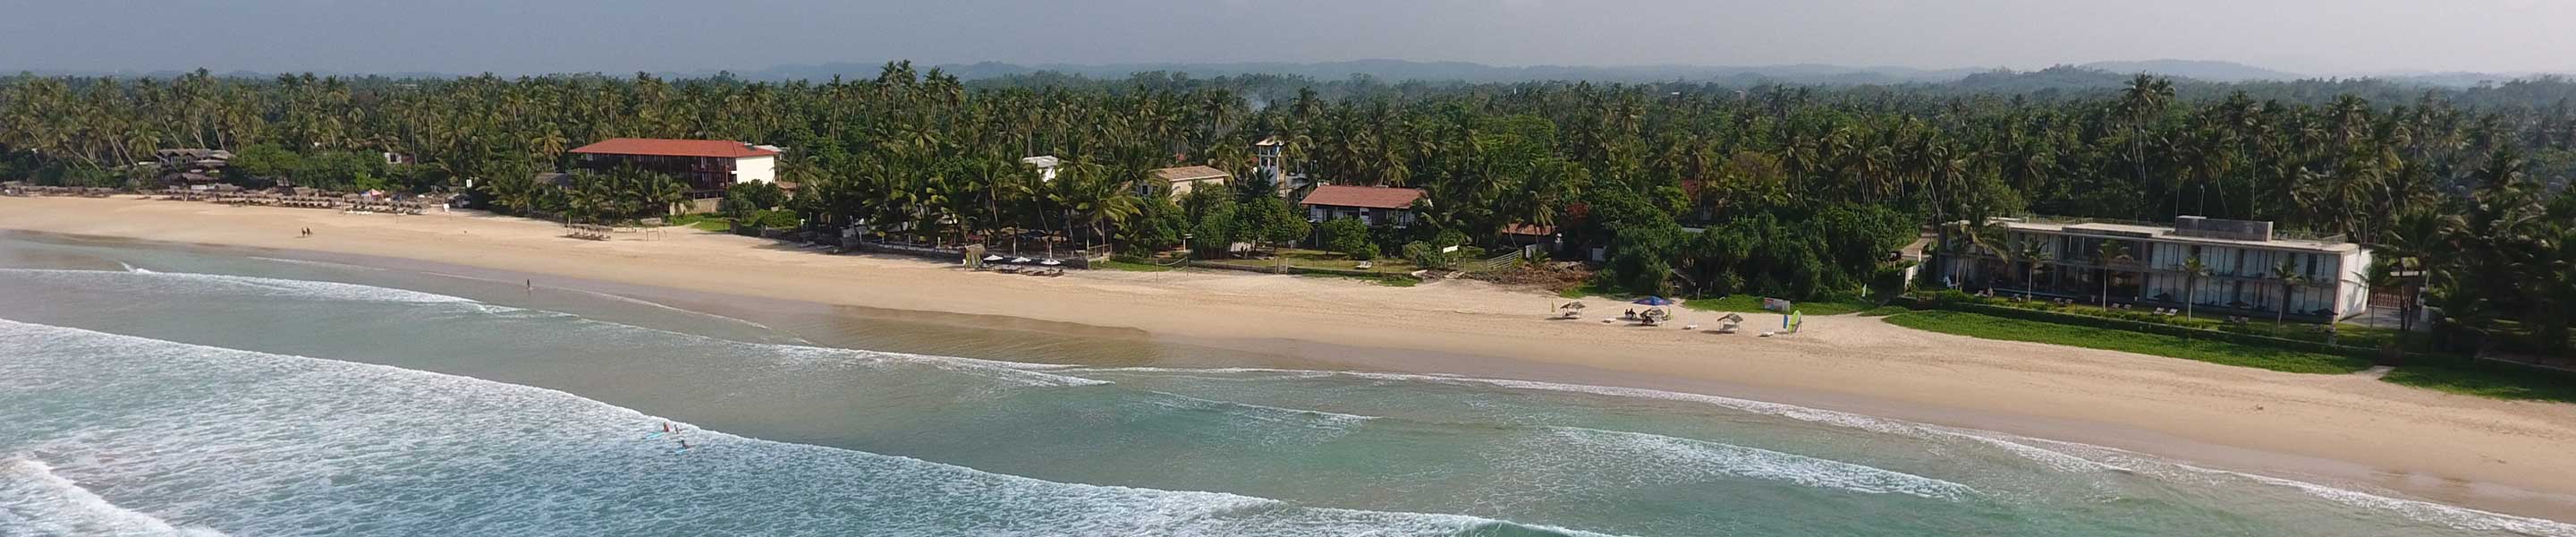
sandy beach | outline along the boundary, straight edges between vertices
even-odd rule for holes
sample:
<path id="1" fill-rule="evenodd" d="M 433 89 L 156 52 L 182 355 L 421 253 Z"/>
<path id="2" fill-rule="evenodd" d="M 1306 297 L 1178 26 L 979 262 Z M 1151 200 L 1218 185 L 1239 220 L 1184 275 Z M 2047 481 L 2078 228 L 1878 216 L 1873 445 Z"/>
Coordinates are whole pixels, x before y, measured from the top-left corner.
<path id="1" fill-rule="evenodd" d="M 553 223 L 461 212 L 403 216 L 120 199 L 0 198 L 0 229 L 236 247 L 270 248 L 434 262 L 624 284 L 878 308 L 1002 316 L 1140 330 L 1163 336 L 1291 347 L 1387 349 L 1346 357 L 1354 367 L 1637 387 L 1739 397 L 2126 449 L 2230 469 L 2308 479 L 2495 511 L 2569 521 L 2576 515 L 2576 405 L 2489 400 L 2397 386 L 2362 375 L 2301 375 L 2133 354 L 1933 334 L 1856 316 L 1810 317 L 1803 333 L 1779 339 L 1546 319 L 1556 296 L 1460 280 L 1397 288 L 1350 280 L 1215 272 L 1078 271 L 1058 279 L 979 273 L 923 259 L 824 254 L 757 239 L 678 228 L 601 242 L 569 239 Z M 1777 326 L 1778 316 L 1749 314 L 1753 331 Z M 1681 322 L 1712 324 L 1716 314 L 1684 310 Z"/>

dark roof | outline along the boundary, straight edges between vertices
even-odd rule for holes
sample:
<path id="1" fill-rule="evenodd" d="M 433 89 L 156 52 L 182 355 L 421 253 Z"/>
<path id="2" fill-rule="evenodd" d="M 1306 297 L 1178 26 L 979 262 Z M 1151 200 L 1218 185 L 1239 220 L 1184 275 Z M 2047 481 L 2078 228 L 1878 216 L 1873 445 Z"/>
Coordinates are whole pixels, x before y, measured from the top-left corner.
<path id="1" fill-rule="evenodd" d="M 777 151 L 755 147 L 741 142 L 722 140 L 699 140 L 624 138 L 611 138 L 570 150 L 571 153 L 726 158 L 740 158 L 777 155 Z"/>
<path id="2" fill-rule="evenodd" d="M 1424 197 L 1423 191 L 1410 188 L 1372 187 L 1335 185 L 1319 185 L 1302 200 L 1301 205 L 1310 205 L 1388 209 L 1402 209 L 1411 207 L 1414 202 Z"/>
<path id="3" fill-rule="evenodd" d="M 1186 166 L 1179 167 L 1155 169 L 1150 172 L 1159 179 L 1166 182 L 1175 182 L 1194 181 L 1210 179 L 1230 179 L 1230 174 L 1222 170 L 1207 166 Z"/>

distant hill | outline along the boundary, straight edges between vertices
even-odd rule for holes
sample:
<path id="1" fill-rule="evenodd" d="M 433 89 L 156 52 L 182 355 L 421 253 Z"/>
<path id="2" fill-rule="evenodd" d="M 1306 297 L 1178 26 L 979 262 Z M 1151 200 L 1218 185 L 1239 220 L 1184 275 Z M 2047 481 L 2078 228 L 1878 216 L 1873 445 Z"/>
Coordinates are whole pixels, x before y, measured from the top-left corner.
<path id="1" fill-rule="evenodd" d="M 2108 61 L 2083 64 L 2079 67 L 2126 75 L 2141 73 L 2187 78 L 2213 82 L 2238 82 L 2256 80 L 2290 81 L 2309 77 L 2298 74 L 2224 61 L 2159 59 L 2139 61 Z"/>
<path id="2" fill-rule="evenodd" d="M 1361 75 L 1389 82 L 1415 81 L 1513 82 L 1540 80 L 1588 80 L 1608 82 L 1664 82 L 1673 81 L 1755 83 L 1768 82 L 1799 84 L 1886 84 L 1953 81 L 1981 69 L 1921 69 L 1901 67 L 1850 67 L 1814 64 L 1759 66 L 1697 66 L 1675 65 L 1622 66 L 1543 66 L 1503 67 L 1464 62 L 1423 62 L 1400 60 L 1374 59 L 1315 63 L 1261 62 L 1207 63 L 1042 64 L 1025 65 L 991 62 L 934 66 L 962 79 L 984 79 L 1052 72 L 1101 79 L 1122 79 L 1136 73 L 1155 72 L 1181 73 L 1200 78 L 1254 74 L 1300 76 L 1320 80 L 1342 80 Z M 746 79 L 761 80 L 860 78 L 875 76 L 882 64 L 841 63 L 786 65 L 734 74 Z"/>
<path id="3" fill-rule="evenodd" d="M 2492 73 L 2405 71 L 2327 75 L 2306 75 L 2223 61 L 2180 60 L 2106 61 L 2028 71 L 1987 68 L 1928 69 L 1890 66 L 1861 67 L 1814 64 L 1740 66 L 1658 65 L 1612 66 L 1497 66 L 1466 62 L 1370 59 L 1319 63 L 1268 62 L 1064 64 L 1060 63 L 1026 65 L 996 62 L 915 66 L 922 71 L 936 68 L 965 80 L 1023 79 L 1011 83 L 1042 84 L 1066 80 L 1041 75 L 1076 76 L 1097 81 L 1118 81 L 1142 72 L 1180 73 L 1195 78 L 1253 75 L 1281 75 L 1327 82 L 1365 77 L 1388 83 L 1412 81 L 1488 83 L 1580 80 L 1623 83 L 1662 82 L 1708 83 L 1739 87 L 1767 84 L 1838 86 L 1889 85 L 1951 85 L 1964 90 L 2009 92 L 2094 89 L 2124 85 L 2130 76 L 2142 72 L 2189 81 L 2222 83 L 2296 80 L 2314 78 L 2372 79 L 2409 87 L 2437 86 L 2457 88 L 2551 75 L 2544 73 Z M 878 76 L 882 62 L 832 62 L 816 64 L 788 64 L 750 70 L 663 71 L 652 74 L 669 78 L 695 78 L 727 73 L 739 79 L 758 81 L 864 79 Z M 99 76 L 172 78 L 183 71 L 93 71 L 53 69 L 31 71 L 42 76 Z M 362 73 L 322 71 L 317 75 L 447 78 L 460 74 L 423 72 L 384 72 Z M 272 78 L 275 73 L 233 71 L 213 73 L 221 77 Z M 610 72 L 602 75 L 625 78 L 633 73 Z M 0 67 L 0 76 L 19 73 Z"/>

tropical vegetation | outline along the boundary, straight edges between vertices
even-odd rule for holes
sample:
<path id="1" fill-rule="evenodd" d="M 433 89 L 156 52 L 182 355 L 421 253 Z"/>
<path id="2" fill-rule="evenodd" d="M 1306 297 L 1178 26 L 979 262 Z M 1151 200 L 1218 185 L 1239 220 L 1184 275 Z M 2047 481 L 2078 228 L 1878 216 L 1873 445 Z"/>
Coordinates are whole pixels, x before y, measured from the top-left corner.
<path id="1" fill-rule="evenodd" d="M 137 165 L 158 147 L 228 148 L 242 154 L 233 182 L 466 193 L 502 210 L 590 219 L 649 216 L 671 199 L 667 182 L 611 170 L 541 185 L 537 173 L 568 169 L 567 149 L 610 137 L 722 138 L 789 147 L 778 176 L 801 186 L 792 198 L 771 202 L 817 230 L 864 224 L 870 232 L 950 243 L 1030 236 L 1144 252 L 1188 246 L 1206 256 L 1303 244 L 1448 266 L 1447 245 L 1502 246 L 1516 226 L 1553 226 L 1576 253 L 1598 251 L 1596 290 L 1688 296 L 1768 295 L 1807 300 L 1852 298 L 1890 279 L 1888 255 L 1929 225 L 2025 212 L 2160 221 L 2182 214 L 2277 221 L 2283 228 L 2345 236 L 2400 264 L 2381 283 L 2409 289 L 2406 307 L 2435 306 L 2467 344 L 2563 351 L 2576 310 L 2576 199 L 2565 186 L 2576 170 L 2576 81 L 2546 77 L 2457 89 L 2403 87 L 2366 79 L 2216 84 L 2138 76 L 2108 87 L 2053 83 L 2108 75 L 2066 69 L 1981 75 L 1951 84 L 1834 87 L 1552 82 L 1497 84 L 1312 80 L 1264 75 L 1202 79 L 1157 72 L 1114 81 L 1046 74 L 971 82 L 897 61 L 872 78 L 783 82 L 586 75 L 445 78 L 221 77 L 201 71 L 169 79 L 21 76 L 0 78 L 0 176 L 51 184 L 140 185 L 151 176 Z M 1427 191 L 1414 226 L 1372 228 L 1363 242 L 1343 224 L 1326 223 L 1327 245 L 1276 185 L 1257 184 L 1251 141 L 1282 140 L 1289 174 L 1334 184 L 1401 186 Z M 1186 163 L 1235 171 L 1236 186 L 1173 198 L 1147 172 Z M 1018 159 L 1051 154 L 1065 162 L 1048 181 Z M 411 156 L 411 165 L 359 164 L 378 152 Z M 746 192 L 736 211 L 768 209 Z"/>

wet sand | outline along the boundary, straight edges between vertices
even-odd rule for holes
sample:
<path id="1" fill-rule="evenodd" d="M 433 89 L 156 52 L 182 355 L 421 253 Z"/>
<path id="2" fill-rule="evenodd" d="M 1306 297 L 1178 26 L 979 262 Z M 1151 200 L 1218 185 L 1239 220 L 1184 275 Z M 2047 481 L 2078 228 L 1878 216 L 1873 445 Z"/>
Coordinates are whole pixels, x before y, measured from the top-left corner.
<path id="1" fill-rule="evenodd" d="M 1967 338 L 1909 330 L 1862 317 L 1814 317 L 1798 336 L 1766 338 L 1546 319 L 1555 296 L 1456 280 L 1400 289 L 1341 279 L 1198 272 L 1079 272 L 1055 279 L 977 272 L 923 259 L 821 254 L 764 240 L 676 228 L 601 242 L 562 238 L 559 226 L 538 221 L 462 213 L 402 216 L 119 199 L 0 198 L 0 229 L 230 247 L 400 269 L 465 271 L 507 280 L 520 275 L 544 285 L 580 286 L 744 318 L 792 314 L 813 326 L 782 326 L 821 343 L 1027 361 L 1038 355 L 1107 356 L 1115 353 L 1050 353 L 945 340 L 941 329 L 1019 330 L 1092 342 L 1146 341 L 1165 365 L 1250 365 L 1437 373 L 1657 389 L 1761 400 L 2126 449 L 2204 464 L 2529 516 L 2576 521 L 2576 405 L 2488 400 L 2402 387 L 2357 375 L 2299 375 L 2116 352 Z M 903 321 L 927 326 L 920 341 L 833 341 L 828 325 L 836 318 Z M 1748 315 L 1751 332 L 1778 325 L 1777 315 Z M 1684 310 L 1680 324 L 1703 322 L 1717 315 Z"/>

